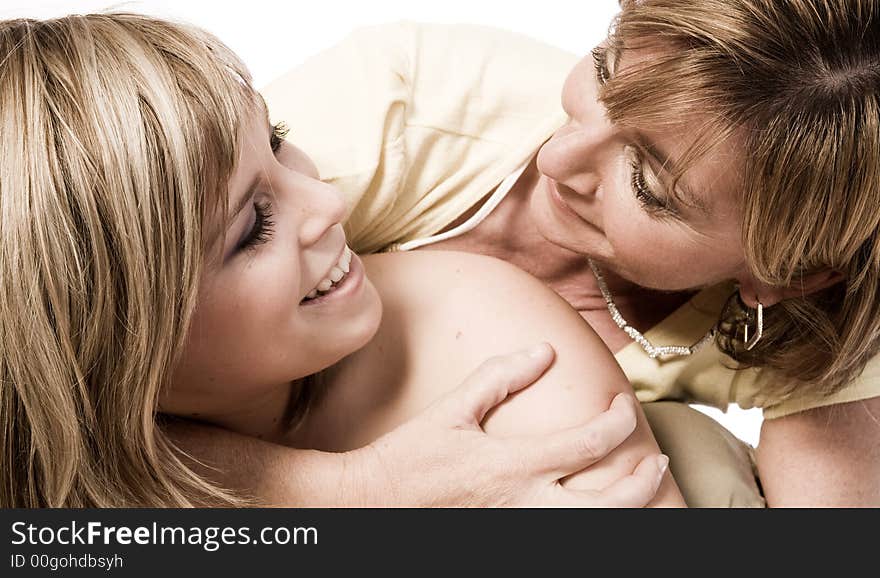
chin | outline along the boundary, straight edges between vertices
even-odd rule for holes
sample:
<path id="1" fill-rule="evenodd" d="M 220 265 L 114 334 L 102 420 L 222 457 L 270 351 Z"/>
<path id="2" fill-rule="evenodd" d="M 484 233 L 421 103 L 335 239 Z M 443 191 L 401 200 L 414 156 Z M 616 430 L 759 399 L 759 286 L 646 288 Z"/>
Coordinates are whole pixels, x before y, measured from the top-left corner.
<path id="1" fill-rule="evenodd" d="M 690 291 L 698 289 L 702 287 L 696 285 L 690 284 L 685 280 L 673 278 L 668 278 L 665 271 L 652 271 L 633 270 L 619 266 L 619 263 L 608 263 L 600 259 L 596 259 L 596 263 L 604 270 L 610 272 L 626 281 L 643 288 L 663 293 L 672 293 L 682 291 Z"/>
<path id="2" fill-rule="evenodd" d="M 378 292 L 369 279 L 365 278 L 362 301 L 355 319 L 351 320 L 347 326 L 344 334 L 339 336 L 338 344 L 342 346 L 338 352 L 337 358 L 328 366 L 357 351 L 366 346 L 376 334 L 381 324 L 383 311 L 383 306 Z"/>
<path id="3" fill-rule="evenodd" d="M 376 334 L 381 324 L 383 309 L 382 302 L 378 292 L 372 283 L 369 278 L 365 278 L 363 315 L 359 322 L 359 330 L 358 334 L 359 342 L 356 349 L 364 347 Z"/>
<path id="4" fill-rule="evenodd" d="M 568 234 L 564 224 L 555 217 L 549 205 L 549 200 L 546 194 L 540 194 L 534 193 L 529 200 L 529 211 L 533 225 L 542 238 L 552 244 L 562 248 L 590 258 L 593 254 L 590 250 L 592 244 L 590 239 L 581 239 L 584 235 L 584 231 L 577 231 L 578 243 L 570 242 L 575 233 Z"/>
<path id="5" fill-rule="evenodd" d="M 560 225 L 553 216 L 547 205 L 547 201 L 544 196 L 536 193 L 529 198 L 529 211 L 533 224 L 540 235 L 549 242 L 560 246 L 565 247 L 559 231 Z"/>
<path id="6" fill-rule="evenodd" d="M 576 244 L 571 242 L 571 236 L 567 236 L 558 226 L 554 227 L 554 222 L 546 220 L 535 219 L 535 227 L 542 238 L 553 245 L 580 255 L 586 258 L 599 259 L 598 256 L 602 254 L 602 244 L 603 238 L 597 239 L 588 238 L 589 233 L 585 234 L 581 233 L 581 237 Z"/>

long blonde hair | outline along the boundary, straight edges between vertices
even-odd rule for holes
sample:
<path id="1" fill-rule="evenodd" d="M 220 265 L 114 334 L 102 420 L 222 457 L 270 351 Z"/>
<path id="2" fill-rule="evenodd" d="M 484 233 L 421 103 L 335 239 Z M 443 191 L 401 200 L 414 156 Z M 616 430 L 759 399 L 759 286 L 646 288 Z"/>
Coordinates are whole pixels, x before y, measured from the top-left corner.
<path id="1" fill-rule="evenodd" d="M 829 269 L 843 273 L 846 281 L 826 290 L 787 300 L 765 311 L 764 337 L 751 352 L 742 347 L 742 322 L 751 315 L 736 299 L 731 302 L 720 324 L 719 346 L 744 366 L 766 366 L 776 371 L 773 394 L 782 397 L 794 394 L 819 396 L 834 392 L 856 377 L 880 348 L 880 55 L 880 3 L 876 0 L 625 0 L 611 40 L 620 49 L 652 48 L 657 56 L 647 65 L 610 79 L 601 96 L 615 122 L 655 126 L 672 125 L 696 112 L 712 120 L 706 127 L 689 127 L 699 135 L 685 159 L 685 166 L 732 133 L 744 135 L 741 147 L 746 156 L 741 182 L 742 238 L 746 260 L 757 281 L 786 288 L 805 274 Z"/>
<path id="2" fill-rule="evenodd" d="M 238 497 L 205 481 L 188 468 L 157 424 L 157 399 L 180 353 L 194 306 L 211 221 L 226 214 L 226 182 L 235 164 L 239 126 L 256 101 L 247 70 L 232 52 L 211 35 L 191 27 L 134 14 L 99 14 L 40 21 L 22 19 L 0 22 L 0 286 L 0 449 L 0 507 L 180 506 L 242 503 Z"/>

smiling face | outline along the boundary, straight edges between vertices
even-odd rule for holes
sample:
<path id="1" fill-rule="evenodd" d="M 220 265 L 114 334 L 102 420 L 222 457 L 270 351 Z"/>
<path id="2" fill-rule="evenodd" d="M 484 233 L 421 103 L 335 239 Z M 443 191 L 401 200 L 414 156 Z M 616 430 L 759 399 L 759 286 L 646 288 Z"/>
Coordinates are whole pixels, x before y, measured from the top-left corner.
<path id="1" fill-rule="evenodd" d="M 612 69 L 618 71 L 640 64 L 651 55 L 632 51 L 623 54 L 614 67 L 603 47 L 575 67 L 565 82 L 561 103 L 571 119 L 539 150 L 537 161 L 542 178 L 531 199 L 531 211 L 538 230 L 548 241 L 592 258 L 604 267 L 639 285 L 656 289 L 677 290 L 704 286 L 747 275 L 741 241 L 740 214 L 736 201 L 739 166 L 733 138 L 727 139 L 696 160 L 679 180 L 675 196 L 665 193 L 673 175 L 672 168 L 685 155 L 694 140 L 685 127 L 702 127 L 703 119 L 693 118 L 687 123 L 676 123 L 679 129 L 659 131 L 616 126 L 609 121 L 599 97 L 601 86 L 610 78 Z"/>
<path id="2" fill-rule="evenodd" d="M 334 188 L 319 181 L 315 167 L 303 153 L 282 139 L 277 130 L 269 125 L 262 109 L 245 119 L 237 163 L 228 185 L 229 220 L 224 239 L 216 243 L 205 264 L 196 309 L 184 353 L 161 404 L 164 412 L 185 415 L 217 416 L 244 409 L 263 397 L 288 391 L 291 382 L 326 368 L 366 344 L 376 331 L 381 317 L 381 303 L 358 258 L 349 252 L 341 223 L 345 213 L 345 202 Z"/>

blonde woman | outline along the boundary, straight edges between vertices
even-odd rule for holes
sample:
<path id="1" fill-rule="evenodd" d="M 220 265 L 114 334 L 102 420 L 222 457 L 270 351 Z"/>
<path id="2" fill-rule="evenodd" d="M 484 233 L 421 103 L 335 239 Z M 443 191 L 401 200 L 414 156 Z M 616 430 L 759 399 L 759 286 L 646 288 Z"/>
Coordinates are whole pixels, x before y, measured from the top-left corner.
<path id="1" fill-rule="evenodd" d="M 642 401 L 670 400 L 764 408 L 764 420 L 755 463 L 768 505 L 880 505 L 880 299 L 880 210 L 880 101 L 880 4 L 875 0 L 625 0 L 609 40 L 583 59 L 512 34 L 477 27 L 399 24 L 362 30 L 275 82 L 264 93 L 274 115 L 287 120 L 296 141 L 312 154 L 322 178 L 344 190 L 350 210 L 346 226 L 352 247 L 362 252 L 452 249 L 497 256 L 537 276 L 575 307 L 615 354 Z M 672 459 L 672 469 L 691 505 L 761 505 L 746 449 L 725 434 L 716 434 L 683 405 L 652 406 L 652 427 Z M 729 500 L 727 479 L 736 481 L 742 501 Z"/>
<path id="2" fill-rule="evenodd" d="M 318 180 L 313 163 L 272 125 L 243 65 L 222 43 L 198 29 L 129 13 L 0 22 L 0 380 L 1 507 L 256 505 L 684 505 L 624 377 L 606 348 L 570 307 L 533 278 L 500 261 L 458 253 L 376 256 L 361 260 L 349 250 L 342 225 L 346 205 L 334 189 Z M 204 427 L 187 427 L 188 420 L 206 424 L 277 452 L 278 462 L 288 467 L 278 479 L 240 459 L 236 468 L 219 471 L 180 451 L 169 434 L 186 447 L 199 447 Z M 544 339 L 552 339 L 558 356 L 546 345 L 493 361 L 467 378 L 481 360 Z"/>

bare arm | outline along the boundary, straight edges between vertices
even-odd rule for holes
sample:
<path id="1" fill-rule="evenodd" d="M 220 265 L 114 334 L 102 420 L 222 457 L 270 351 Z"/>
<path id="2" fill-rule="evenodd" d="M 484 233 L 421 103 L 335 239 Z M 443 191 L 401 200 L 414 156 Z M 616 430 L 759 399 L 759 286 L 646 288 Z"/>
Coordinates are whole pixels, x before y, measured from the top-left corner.
<path id="1" fill-rule="evenodd" d="M 766 421 L 762 425 L 760 441 L 757 454 L 758 468 L 767 502 L 770 507 L 880 507 L 880 396 L 870 399 L 818 408 Z"/>
<path id="2" fill-rule="evenodd" d="M 300 450 L 266 442 L 214 426 L 176 419 L 170 421 L 164 428 L 177 447 L 186 452 L 185 463 L 198 474 L 226 488 L 233 489 L 254 500 L 261 506 L 312 507 L 355 506 L 363 501 L 356 493 L 356 488 L 365 484 L 351 484 L 354 477 L 348 466 L 351 460 L 348 454 L 332 454 L 311 450 Z"/>
<path id="3" fill-rule="evenodd" d="M 481 425 L 487 412 L 514 393 L 530 386 L 547 368 L 554 358 L 554 351 L 546 344 L 487 360 L 460 385 L 399 426 L 364 447 L 337 453 L 295 449 L 254 439 L 218 428 L 176 420 L 163 428 L 182 449 L 198 458 L 184 460 L 203 477 L 252 497 L 256 505 L 312 507 L 355 506 L 491 506 L 642 507 L 653 499 L 663 478 L 665 464 L 654 455 L 646 456 L 630 474 L 622 476 L 600 491 L 567 489 L 558 480 L 605 457 L 602 448 L 584 445 L 584 440 L 602 439 L 608 452 L 630 436 L 636 423 L 635 406 L 618 398 L 610 409 L 576 428 L 551 435 L 505 440 L 485 434 Z"/>

